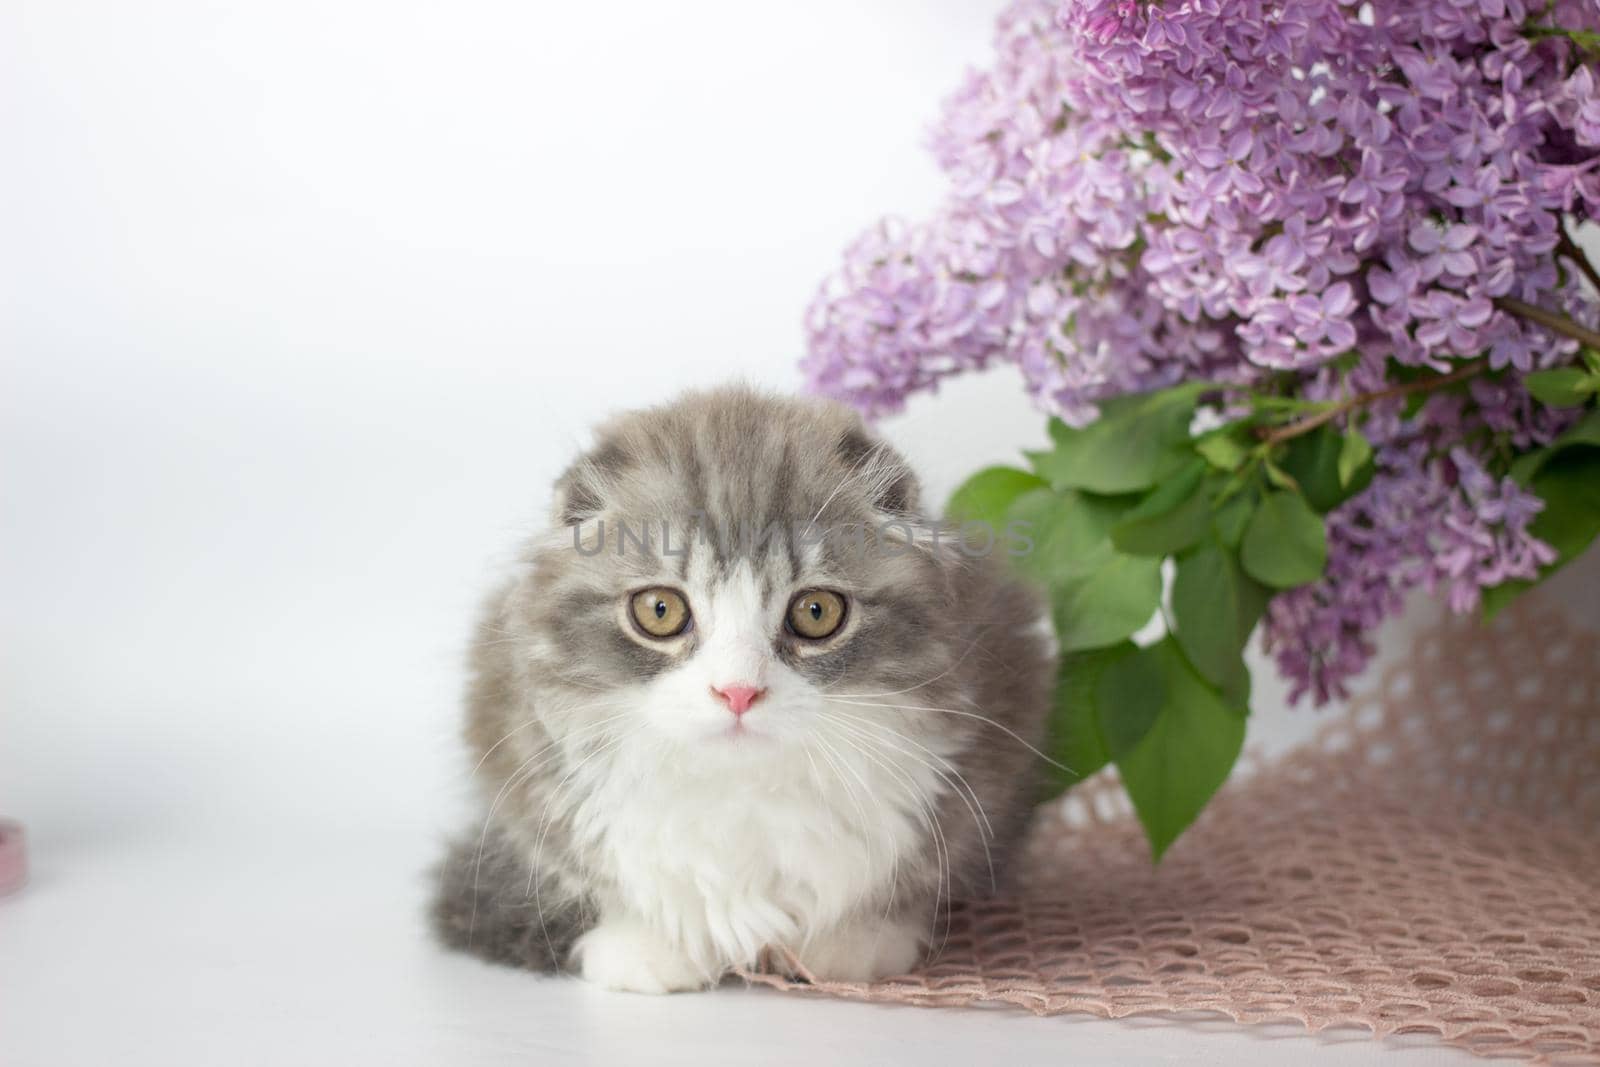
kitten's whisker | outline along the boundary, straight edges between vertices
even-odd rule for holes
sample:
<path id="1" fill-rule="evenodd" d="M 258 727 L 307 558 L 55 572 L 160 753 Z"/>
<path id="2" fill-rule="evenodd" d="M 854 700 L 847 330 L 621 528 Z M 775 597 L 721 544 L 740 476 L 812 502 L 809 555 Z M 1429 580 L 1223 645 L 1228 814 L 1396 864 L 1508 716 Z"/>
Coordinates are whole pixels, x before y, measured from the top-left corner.
<path id="1" fill-rule="evenodd" d="M 604 694 L 611 695 L 616 693 L 618 688 L 615 682 L 608 683 L 603 681 L 595 684 L 591 684 L 572 675 L 568 674 L 558 676 L 563 684 Z M 636 704 L 640 698 L 636 693 L 626 698 Z"/>
<path id="2" fill-rule="evenodd" d="M 914 760 L 937 776 L 953 793 L 959 797 L 974 821 L 985 856 L 992 892 L 997 888 L 997 884 L 992 855 L 989 843 L 993 836 L 993 829 L 975 793 L 969 798 L 970 785 L 956 772 L 956 776 L 967 791 L 956 785 L 946 773 L 915 754 L 840 720 L 837 724 L 843 728 L 852 732 L 862 740 L 873 747 L 886 746 Z"/>
<path id="3" fill-rule="evenodd" d="M 835 734 L 837 738 L 876 764 L 907 787 L 909 799 L 919 802 L 920 811 L 925 812 L 924 824 L 930 828 L 940 872 L 936 880 L 936 892 L 932 925 L 930 931 L 930 943 L 941 914 L 940 904 L 942 895 L 947 909 L 953 902 L 953 881 L 951 852 L 934 804 L 929 794 L 901 769 L 892 767 L 843 734 Z M 945 936 L 948 937 L 949 927 L 947 918 Z"/>
<path id="4" fill-rule="evenodd" d="M 802 736 L 800 743 L 809 765 L 811 773 L 810 780 L 820 793 L 827 784 L 816 761 L 809 742 Z M 839 841 L 840 835 L 838 827 L 829 819 L 830 831 L 835 841 Z"/>
<path id="5" fill-rule="evenodd" d="M 928 935 L 928 944 L 935 955 L 942 951 L 950 935 L 950 910 L 955 904 L 955 854 L 950 851 L 950 841 L 939 818 L 939 807 L 935 797 L 903 769 L 879 763 L 906 786 L 907 793 L 916 797 L 926 814 L 925 825 L 928 825 L 938 872 L 934 881 L 933 918 Z M 940 918 L 944 921 L 944 934 L 938 938 L 939 946 L 934 949 L 934 934 L 938 934 Z M 867 751 L 856 746 L 865 756 Z"/>
<path id="6" fill-rule="evenodd" d="M 484 623 L 480 623 L 476 628 L 477 632 L 497 634 L 503 637 L 528 639 L 529 635 L 525 632 L 518 631 Z"/>
<path id="7" fill-rule="evenodd" d="M 486 749 L 482 756 L 474 765 L 470 774 L 475 775 L 494 752 L 511 737 L 525 729 L 540 724 L 539 719 L 530 719 L 513 728 Z"/>
<path id="8" fill-rule="evenodd" d="M 907 795 L 912 802 L 912 809 L 920 819 L 924 826 L 928 828 L 931 836 L 932 832 L 932 826 L 923 810 L 924 805 L 920 797 L 913 795 Z M 891 843 L 890 848 L 891 866 L 894 880 L 898 879 L 898 852 Z M 827 743 L 820 735 L 816 735 L 816 739 L 820 744 L 827 745 Z M 821 723 L 825 728 L 829 726 L 827 722 Z M 838 740 L 847 741 L 844 737 L 837 737 Z M 893 890 L 893 884 L 890 889 Z"/>
<path id="9" fill-rule="evenodd" d="M 570 736 L 553 739 L 524 759 L 503 784 L 490 808 L 483 829 L 485 834 L 497 806 L 507 791 L 530 773 L 536 773 L 538 768 L 529 766 L 537 761 L 542 762 L 540 758 L 568 741 L 584 738 L 611 723 L 626 717 L 626 713 L 620 713 L 592 723 L 586 724 L 574 730 Z M 518 731 L 514 730 L 491 747 L 490 751 Z M 481 854 L 482 834 L 479 841 Z"/>
<path id="10" fill-rule="evenodd" d="M 806 757 L 811 771 L 810 779 L 813 785 L 820 789 L 824 783 L 813 753 L 807 740 L 803 736 L 800 740 L 802 750 Z"/>
<path id="11" fill-rule="evenodd" d="M 866 473 L 864 468 L 868 462 L 879 450 L 879 446 L 875 445 L 862 454 L 849 469 L 844 476 L 826 498 L 809 521 L 805 533 L 809 534 L 818 519 L 826 508 L 844 487 Z"/>
<path id="12" fill-rule="evenodd" d="M 861 785 L 866 797 L 872 799 L 872 791 L 865 781 L 839 752 L 833 748 L 821 734 L 817 734 L 813 737 L 822 747 L 824 760 L 833 767 L 858 814 L 860 835 L 869 860 L 874 852 L 873 837 L 865 808 L 839 768 L 849 771 Z M 865 889 L 864 886 L 858 893 L 858 902 Z"/>
<path id="13" fill-rule="evenodd" d="M 591 692 L 610 694 L 615 691 L 615 687 L 589 683 L 581 680 L 569 673 L 563 673 L 564 667 L 551 667 L 551 673 L 557 685 L 566 686 Z"/>
<path id="14" fill-rule="evenodd" d="M 526 643 L 527 639 L 524 637 L 505 637 L 489 640 L 478 640 L 473 643 L 475 648 L 483 648 Z"/>
<path id="15" fill-rule="evenodd" d="M 835 694 L 841 699 L 874 699 L 901 695 L 922 688 L 947 676 L 959 667 L 966 658 L 979 644 L 979 639 L 974 637 L 956 660 L 938 674 L 900 690 L 876 693 L 854 694 Z"/>
<path id="16" fill-rule="evenodd" d="M 513 728 L 486 749 L 483 755 L 473 767 L 470 773 L 474 775 L 481 769 L 492 753 L 513 736 L 528 727 L 542 724 L 539 719 L 530 719 Z M 608 707 L 626 706 L 629 702 L 625 701 L 596 702 L 586 705 L 591 710 L 599 710 Z M 603 725 L 623 717 L 621 714 L 604 719 L 600 723 L 587 725 Z M 544 751 L 560 742 L 553 740 L 539 751 Z"/>
<path id="17" fill-rule="evenodd" d="M 827 784 L 811 752 L 811 743 L 802 737 L 800 745 L 811 768 L 811 775 L 819 790 Z M 894 886 L 899 879 L 899 853 L 891 845 L 887 847 L 890 854 L 890 905 L 894 905 Z M 866 810 L 858 803 L 855 808 L 859 815 L 862 840 L 867 851 L 867 859 L 872 859 L 872 838 L 866 824 Z M 845 789 L 854 801 L 854 790 L 850 790 L 850 782 L 845 782 L 845 777 L 831 761 L 827 760 L 827 753 L 823 752 L 822 756 Z M 829 831 L 836 842 L 841 839 L 840 830 L 834 819 L 829 819 Z M 866 886 L 863 886 L 856 896 L 856 901 L 861 901 L 862 894 L 866 894 Z M 822 737 L 812 737 L 818 744 L 822 744 Z"/>
<path id="18" fill-rule="evenodd" d="M 866 717 L 835 709 L 825 713 L 864 726 L 887 731 L 891 735 L 914 746 L 935 759 L 962 785 L 982 816 L 980 831 L 993 838 L 993 827 L 974 789 L 948 758 L 889 725 Z M 891 745 L 898 751 L 915 758 L 915 754 Z M 930 769 L 940 772 L 930 765 Z"/>
<path id="19" fill-rule="evenodd" d="M 522 730 L 534 725 L 544 725 L 540 719 L 530 719 L 509 731 L 487 749 L 474 766 L 471 773 L 475 775 L 496 749 Z M 625 717 L 624 712 L 593 723 L 584 724 L 575 730 L 573 734 L 584 734 L 593 729 Z M 608 707 L 626 706 L 629 702 L 623 701 L 606 703 L 592 703 L 587 706 L 589 710 L 601 710 Z M 562 739 L 553 739 L 534 753 L 531 759 L 560 744 Z"/>
<path id="20" fill-rule="evenodd" d="M 907 711 L 923 711 L 949 714 L 974 719 L 1000 729 L 1041 759 L 1053 766 L 1069 774 L 1077 776 L 1077 772 L 1042 752 L 1007 726 L 980 713 L 937 707 L 883 703 L 876 703 L 852 701 L 839 696 L 829 696 L 830 701 L 864 707 L 875 707 Z"/>
<path id="21" fill-rule="evenodd" d="M 919 747 L 950 768 L 947 773 L 926 759 L 883 738 L 869 734 L 860 726 L 854 726 L 841 719 L 838 724 L 876 747 L 892 749 L 915 761 L 937 776 L 963 802 L 973 819 L 983 846 L 990 875 L 991 890 L 995 889 L 995 874 L 989 842 L 994 839 L 993 827 L 976 793 L 964 777 L 943 757 L 924 746 Z M 886 726 L 843 713 L 836 713 L 866 725 L 888 729 L 895 736 L 912 744 L 918 744 L 914 740 Z"/>
<path id="22" fill-rule="evenodd" d="M 468 945 L 474 932 L 481 881 L 481 868 L 489 829 L 499 805 L 513 788 L 538 772 L 543 757 L 561 744 L 563 739 L 555 739 L 525 759 L 508 777 L 494 798 L 481 828 L 474 866 L 473 895 L 473 905 L 468 924 Z M 626 712 L 578 728 L 573 735 L 584 736 L 602 729 L 610 723 L 625 717 Z"/>
<path id="23" fill-rule="evenodd" d="M 537 773 L 540 765 L 547 759 L 554 759 L 553 755 L 542 759 L 543 754 L 556 746 L 553 741 L 521 763 L 506 780 L 492 802 L 481 829 L 474 864 L 472 910 L 469 916 L 467 943 L 470 947 L 475 929 L 478 902 L 480 893 L 482 867 L 488 832 L 496 810 L 508 792 L 520 782 Z"/>
<path id="24" fill-rule="evenodd" d="M 897 523 L 884 528 L 885 540 L 914 549 L 929 557 L 936 558 L 935 554 L 939 547 L 947 548 L 945 559 L 950 560 L 956 559 L 948 549 L 950 543 L 935 536 L 933 531 L 944 528 L 942 524 L 936 523 Z M 904 524 L 909 532 L 909 537 L 903 536 L 892 537 L 887 536 L 890 530 Z"/>
<path id="25" fill-rule="evenodd" d="M 549 933 L 542 907 L 542 886 L 537 877 L 542 862 L 545 837 L 552 823 L 551 817 L 558 798 L 567 784 L 582 768 L 599 755 L 614 749 L 629 737 L 639 732 L 643 727 L 638 725 L 632 732 L 618 734 L 590 752 L 577 762 L 556 785 L 547 799 L 530 863 L 529 892 L 533 898 L 542 933 L 552 957 L 557 959 L 558 955 Z"/>

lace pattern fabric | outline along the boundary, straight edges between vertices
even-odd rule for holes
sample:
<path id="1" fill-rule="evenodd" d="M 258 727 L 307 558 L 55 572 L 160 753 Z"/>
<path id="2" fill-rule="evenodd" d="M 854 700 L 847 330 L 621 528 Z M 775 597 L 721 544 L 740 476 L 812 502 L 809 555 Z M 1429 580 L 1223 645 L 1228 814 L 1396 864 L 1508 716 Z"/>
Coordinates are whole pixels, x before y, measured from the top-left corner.
<path id="1" fill-rule="evenodd" d="M 1600 1063 L 1600 665 L 1600 637 L 1544 609 L 1508 611 L 1494 627 L 1451 617 L 1417 639 L 1411 655 L 1304 747 L 1234 778 L 1157 867 L 1110 774 L 1091 779 L 1037 815 L 1018 886 L 1000 898 L 957 905 L 937 960 L 915 974 L 870 984 L 812 983 L 767 972 L 746 977 L 779 988 L 871 1000 L 942 1006 L 1001 1002 L 1042 1014 L 1085 1012 L 1101 1016 L 1210 1011 L 1243 1023 L 1295 1021 L 1312 1030 L 1355 1024 L 1375 1034 L 1426 1033 L 1482 1053 L 1556 1063 Z"/>

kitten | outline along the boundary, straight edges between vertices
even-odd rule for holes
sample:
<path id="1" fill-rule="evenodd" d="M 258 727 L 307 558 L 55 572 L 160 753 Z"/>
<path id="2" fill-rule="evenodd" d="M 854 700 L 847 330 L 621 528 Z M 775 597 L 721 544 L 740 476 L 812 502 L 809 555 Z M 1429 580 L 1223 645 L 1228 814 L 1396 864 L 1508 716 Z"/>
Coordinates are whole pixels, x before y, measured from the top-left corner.
<path id="1" fill-rule="evenodd" d="M 533 539 L 517 577 L 493 597 L 477 634 L 466 727 L 487 816 L 447 854 L 432 917 L 443 941 L 491 959 L 542 970 L 570 969 L 607 988 L 653 993 L 706 987 L 730 970 L 777 958 L 823 979 L 868 980 L 909 970 L 941 937 L 951 900 L 989 892 L 1013 855 L 1039 783 L 1036 771 L 1055 670 L 1036 598 L 1003 575 L 1005 549 L 960 540 L 928 519 L 906 465 L 845 407 L 730 387 L 624 416 L 601 428 L 596 446 L 559 479 L 549 530 Z"/>

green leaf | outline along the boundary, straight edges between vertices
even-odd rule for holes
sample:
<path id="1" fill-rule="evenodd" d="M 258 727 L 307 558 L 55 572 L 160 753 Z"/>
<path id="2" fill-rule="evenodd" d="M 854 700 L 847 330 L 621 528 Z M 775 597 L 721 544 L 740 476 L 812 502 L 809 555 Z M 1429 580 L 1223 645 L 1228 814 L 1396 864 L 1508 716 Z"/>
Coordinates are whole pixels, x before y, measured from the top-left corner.
<path id="1" fill-rule="evenodd" d="M 1573 407 L 1581 405 L 1600 388 L 1600 378 L 1582 369 L 1575 367 L 1565 367 L 1529 373 L 1523 377 L 1523 385 L 1533 397 L 1545 405 L 1555 407 Z"/>
<path id="2" fill-rule="evenodd" d="M 1510 580 L 1482 590 L 1480 605 L 1484 623 L 1491 622 L 1502 610 L 1523 593 L 1534 587 L 1536 583 L 1523 580 Z"/>
<path id="3" fill-rule="evenodd" d="M 1566 431 L 1549 446 L 1523 454 L 1512 464 L 1509 474 L 1520 484 L 1526 487 L 1531 485 L 1535 477 L 1546 462 L 1567 448 L 1582 446 L 1600 446 L 1600 411 L 1591 411 L 1581 420 Z"/>
<path id="4" fill-rule="evenodd" d="M 1219 694 L 1226 706 L 1245 715 L 1250 714 L 1252 681 L 1250 672 L 1241 655 L 1236 665 L 1236 669 L 1219 685 Z"/>
<path id="5" fill-rule="evenodd" d="M 1038 474 L 1059 489 L 1072 488 L 1105 494 L 1118 494 L 1148 489 L 1174 460 L 1172 451 L 1188 441 L 1188 428 L 1198 398 L 1207 386 L 1201 383 L 1192 383 L 1160 391 L 1119 397 L 1102 402 L 1100 419 L 1081 429 L 1073 429 L 1054 419 L 1049 431 L 1056 447 L 1052 452 L 1029 454 Z"/>
<path id="6" fill-rule="evenodd" d="M 1281 489 L 1298 494 L 1300 488 L 1298 483 L 1291 475 L 1270 459 L 1264 461 L 1264 467 L 1268 481 Z"/>
<path id="7" fill-rule="evenodd" d="M 1045 487 L 1046 483 L 1031 472 L 1004 466 L 996 466 L 981 470 L 970 477 L 952 494 L 944 514 L 954 522 L 981 521 L 998 531 L 1004 524 L 1008 510 L 1023 493 Z"/>
<path id="8" fill-rule="evenodd" d="M 1356 491 L 1354 487 L 1362 471 L 1367 470 L 1366 480 L 1369 484 L 1372 474 L 1372 463 L 1373 451 L 1370 443 L 1358 430 L 1351 428 L 1343 436 L 1340 450 L 1337 461 L 1337 475 L 1341 487 L 1352 493 Z"/>
<path id="9" fill-rule="evenodd" d="M 1227 427 L 1203 436 L 1195 442 L 1195 450 L 1213 466 L 1225 472 L 1236 471 L 1249 456 L 1251 449 L 1249 444 L 1240 437 L 1233 427 Z"/>
<path id="10" fill-rule="evenodd" d="M 1206 531 L 1210 516 L 1209 496 L 1202 484 L 1204 464 L 1197 460 L 1193 460 L 1170 479 L 1162 481 L 1143 501 L 1126 513 L 1111 530 L 1111 541 L 1116 548 L 1130 554 L 1161 557 L 1179 551 L 1198 540 Z"/>
<path id="11" fill-rule="evenodd" d="M 1110 530 L 1135 503 L 1134 497 L 1104 497 L 1072 490 L 1056 492 L 1047 488 L 1027 491 L 1016 499 L 1007 514 L 1007 522 L 1028 523 L 1028 533 L 1034 543 L 1031 551 L 1016 561 L 1018 569 L 1026 576 L 1042 583 L 1054 583 L 1078 577 L 1095 570 L 1115 554 L 1109 539 Z"/>
<path id="12" fill-rule="evenodd" d="M 1102 647 L 1123 641 L 1151 620 L 1159 604 L 1161 590 L 1160 559 L 1110 553 L 1092 569 L 1052 583 L 1050 590 L 1058 642 L 1063 653 Z"/>
<path id="13" fill-rule="evenodd" d="M 1246 526 L 1259 504 L 1259 497 L 1255 489 L 1249 488 L 1230 498 L 1216 510 L 1213 516 L 1213 527 L 1222 543 L 1229 548 L 1237 548 L 1241 542 Z"/>
<path id="14" fill-rule="evenodd" d="M 1277 588 L 1289 588 L 1313 582 L 1323 574 L 1327 553 L 1325 530 L 1322 521 L 1301 496 L 1290 492 L 1276 492 L 1268 495 L 1247 525 L 1241 544 L 1241 561 L 1246 572 L 1259 581 Z"/>
<path id="15" fill-rule="evenodd" d="M 1194 672 L 1171 637 L 1149 650 L 1164 683 L 1165 697 L 1159 714 L 1135 746 L 1116 760 L 1121 777 L 1150 843 L 1154 859 L 1159 860 L 1171 843 L 1190 825 L 1229 774 L 1242 747 L 1246 720 L 1227 706 L 1216 691 Z"/>
<path id="16" fill-rule="evenodd" d="M 1545 501 L 1545 507 L 1529 525 L 1529 532 L 1552 546 L 1563 560 L 1569 560 L 1585 549 L 1600 531 L 1600 449 L 1586 447 L 1566 450 L 1546 464 L 1534 482 L 1533 491 Z"/>
<path id="17" fill-rule="evenodd" d="M 1529 533 L 1550 545 L 1556 552 L 1556 559 L 1532 581 L 1518 579 L 1502 583 L 1483 591 L 1482 606 L 1485 619 L 1491 619 L 1513 599 L 1551 575 L 1584 551 L 1600 534 L 1600 447 L 1563 447 L 1540 468 L 1530 487 L 1546 504 L 1529 526 Z"/>
<path id="18" fill-rule="evenodd" d="M 1100 673 L 1094 693 L 1099 732 L 1110 759 L 1120 759 L 1126 755 L 1143 739 L 1160 714 L 1166 695 L 1166 687 L 1161 673 L 1162 665 L 1153 649 L 1139 649 L 1109 662 Z"/>
<path id="19" fill-rule="evenodd" d="M 1549 446 L 1558 451 L 1565 448 L 1584 446 L 1600 447 L 1600 410 L 1586 412 L 1582 419 L 1570 427 Z"/>
<path id="20" fill-rule="evenodd" d="M 1355 369 L 1361 362 L 1361 352 L 1354 350 L 1350 350 L 1330 361 L 1328 366 L 1346 375 Z"/>
<path id="21" fill-rule="evenodd" d="M 1008 514 L 1008 521 L 1027 521 L 1034 544 L 1033 551 L 1016 562 L 1023 575 L 1048 585 L 1060 647 L 1065 652 L 1104 647 L 1121 641 L 1143 626 L 1155 612 L 1160 592 L 1159 560 L 1134 557 L 1117 552 L 1109 540 L 1109 530 L 1133 504 L 1133 498 L 1106 497 L 1074 491 L 1033 490 L 1018 498 Z"/>
<path id="22" fill-rule="evenodd" d="M 1046 750 L 1056 762 L 1070 769 L 1070 773 L 1050 764 L 1046 766 L 1047 791 L 1041 799 L 1047 799 L 1093 774 L 1110 761 L 1098 724 L 1095 697 L 1097 683 L 1107 665 L 1136 650 L 1130 642 L 1108 648 L 1063 655 L 1059 669 L 1051 717 L 1048 728 Z"/>
<path id="23" fill-rule="evenodd" d="M 1359 434 L 1343 435 L 1328 424 L 1310 433 L 1291 439 L 1287 444 L 1281 463 L 1283 470 L 1291 476 L 1313 508 L 1321 514 L 1330 511 L 1370 483 L 1372 472 L 1370 465 L 1371 448 Z M 1358 443 L 1348 443 L 1352 436 Z"/>
<path id="24" fill-rule="evenodd" d="M 1247 674 L 1241 654 L 1272 593 L 1242 571 L 1232 552 L 1210 539 L 1177 559 L 1171 596 L 1175 639 L 1200 674 L 1215 685 L 1236 688 L 1240 672 Z"/>

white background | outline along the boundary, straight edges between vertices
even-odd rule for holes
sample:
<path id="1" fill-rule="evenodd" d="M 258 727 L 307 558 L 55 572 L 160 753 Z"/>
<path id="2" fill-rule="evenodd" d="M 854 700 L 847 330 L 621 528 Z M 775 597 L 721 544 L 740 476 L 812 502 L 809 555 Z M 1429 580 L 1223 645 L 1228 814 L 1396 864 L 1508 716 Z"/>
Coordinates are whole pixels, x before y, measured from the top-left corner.
<path id="1" fill-rule="evenodd" d="M 480 592 L 544 507 L 549 486 L 600 416 L 736 377 L 798 389 L 803 307 L 848 240 L 887 211 L 926 211 L 943 186 L 920 141 L 941 97 L 986 53 L 994 4 L 596 5 L 321 3 L 129 5 L 50 1 L 5 6 L 0 31 L 1 172 L 0 474 L 4 496 L 0 616 L 6 702 L 0 795 L 41 834 L 155 825 L 153 820 L 313 818 L 357 828 L 376 820 L 428 829 L 451 776 L 460 651 Z M 940 493 L 984 461 L 1007 457 L 1043 431 L 1015 379 L 972 383 L 990 409 L 924 402 L 907 433 Z"/>
<path id="2" fill-rule="evenodd" d="M 988 50 L 993 1 L 661 4 L 91 2 L 8 0 L 0 10 L 0 813 L 28 823 L 37 877 L 27 891 L 0 904 L 0 1064 L 247 1062 L 546 1062 L 767 1055 L 970 1060 L 1000 1043 L 1031 1057 L 1278 1061 L 1284 1040 L 1261 1031 L 868 1008 L 730 990 L 664 1004 L 608 995 L 437 954 L 417 921 L 424 865 L 465 808 L 456 726 L 462 648 L 478 596 L 543 509 L 548 486 L 601 415 L 735 377 L 796 389 L 803 307 L 848 240 L 883 213 L 921 214 L 937 201 L 942 181 L 920 143 L 939 101 Z M 1043 438 L 1014 373 L 1006 368 L 924 399 L 888 426 L 940 498 L 963 474 Z M 1252 730 L 1279 740 L 1308 730 L 1312 713 L 1278 708 L 1269 684 Z M 1378 1047 L 1323 1038 L 1293 1044 L 1330 1063 L 1362 1060 Z M 1455 1055 L 1410 1050 L 1413 1063 Z"/>

